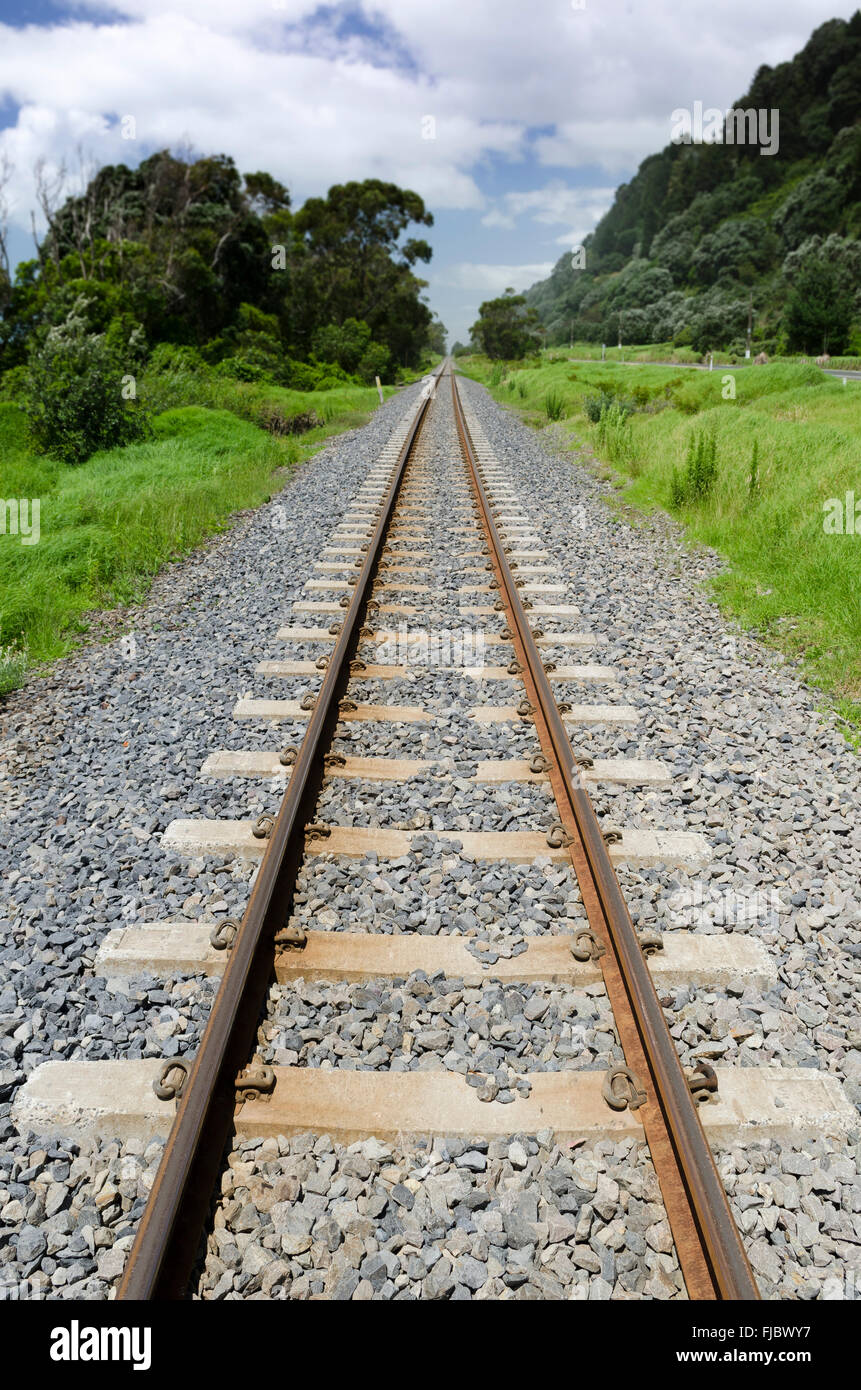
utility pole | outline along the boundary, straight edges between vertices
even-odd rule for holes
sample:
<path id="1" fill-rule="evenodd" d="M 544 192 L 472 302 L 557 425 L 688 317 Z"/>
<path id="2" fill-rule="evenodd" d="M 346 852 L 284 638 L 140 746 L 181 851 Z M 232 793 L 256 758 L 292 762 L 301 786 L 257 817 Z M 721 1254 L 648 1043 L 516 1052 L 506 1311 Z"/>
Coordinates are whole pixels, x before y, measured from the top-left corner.
<path id="1" fill-rule="evenodd" d="M 752 296 L 752 290 L 749 297 L 749 309 L 747 331 L 746 348 L 745 355 L 746 359 L 750 359 L 751 353 L 752 323 L 753 319 Z"/>
<path id="2" fill-rule="evenodd" d="M 572 319 L 570 326 L 570 339 L 569 348 L 573 350 L 573 331 L 574 323 Z"/>

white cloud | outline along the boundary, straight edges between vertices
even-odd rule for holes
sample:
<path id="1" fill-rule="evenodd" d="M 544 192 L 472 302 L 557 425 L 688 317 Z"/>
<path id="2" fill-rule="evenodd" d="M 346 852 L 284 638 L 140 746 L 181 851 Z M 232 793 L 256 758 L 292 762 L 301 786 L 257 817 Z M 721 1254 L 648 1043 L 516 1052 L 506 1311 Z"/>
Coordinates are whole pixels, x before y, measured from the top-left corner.
<path id="1" fill-rule="evenodd" d="M 77 23 L 19 30 L 0 25 L 0 97 L 21 104 L 17 125 L 0 133 L 0 143 L 16 165 L 13 215 L 20 224 L 28 223 L 33 200 L 31 168 L 37 158 L 72 161 L 81 141 L 99 162 L 136 162 L 144 153 L 185 139 L 203 152 L 230 151 L 242 170 L 266 168 L 286 182 L 300 199 L 351 177 L 384 177 L 414 188 L 435 208 L 482 208 L 484 201 L 472 171 L 489 152 L 503 158 L 521 157 L 524 132 L 506 119 L 479 119 L 462 113 L 447 83 L 362 61 L 261 47 L 258 41 L 261 6 L 254 0 L 248 22 L 257 18 L 258 33 L 217 32 L 210 20 L 176 13 L 154 13 L 139 23 L 108 25 Z M 135 117 L 137 142 L 122 140 L 118 123 L 126 114 Z M 422 119 L 435 113 L 436 139 L 422 139 Z"/>
<path id="2" fill-rule="evenodd" d="M 456 339 L 468 341 L 470 325 L 478 318 L 479 305 L 484 299 L 500 297 L 509 286 L 520 293 L 549 274 L 553 266 L 553 261 L 504 264 L 463 261 L 428 271 L 428 280 L 434 306 L 447 327 L 452 342 Z"/>
<path id="3" fill-rule="evenodd" d="M 671 111 L 669 107 L 666 112 L 657 117 L 629 118 L 606 117 L 598 122 L 588 119 L 561 122 L 553 135 L 541 135 L 535 142 L 535 150 L 541 163 L 545 165 L 579 168 L 589 164 L 596 144 L 600 150 L 602 171 L 619 175 L 637 166 L 642 159 L 669 144 L 672 126 Z"/>
<path id="4" fill-rule="evenodd" d="M 463 298 L 501 292 L 509 282 L 521 288 L 547 272 L 551 262 L 533 263 L 537 255 L 580 242 L 610 203 L 613 184 L 669 141 L 671 111 L 697 101 L 724 109 L 743 94 L 759 64 L 782 62 L 802 47 L 814 27 L 837 14 L 849 18 L 858 0 L 781 0 L 780 7 L 735 0 L 698 7 L 694 24 L 675 0 L 589 0 L 580 11 L 565 0 L 427 0 L 77 0 L 71 20 L 59 9 L 56 23 L 18 27 L 0 24 L 0 101 L 20 107 L 16 124 L 0 133 L 0 147 L 14 160 L 13 216 L 18 228 L 27 230 L 34 198 L 31 168 L 37 159 L 74 162 L 80 144 L 99 162 L 134 162 L 152 150 L 186 141 L 202 152 L 230 152 L 242 171 L 265 168 L 288 185 L 296 202 L 349 178 L 381 177 L 416 189 L 433 210 L 473 212 L 472 241 L 456 250 L 457 263 L 431 277 L 435 305 L 449 323 L 458 276 Z M 481 215 L 486 236 L 506 229 L 520 240 L 508 256 L 523 263 L 497 267 L 481 240 Z M 532 188 L 505 192 L 508 168 L 530 162 Z M 118 120 L 128 114 L 137 120 L 137 143 L 121 140 Z M 435 139 L 422 139 L 423 117 L 435 118 Z M 482 189 L 492 174 L 496 194 L 492 206 Z M 104 23 L 107 8 L 124 18 Z"/>
<path id="5" fill-rule="evenodd" d="M 374 174 L 408 183 L 439 208 L 482 208 L 478 179 L 485 160 L 520 161 L 527 154 L 530 130 L 541 132 L 534 147 L 542 164 L 602 170 L 607 183 L 668 142 L 671 110 L 699 99 L 723 107 L 740 95 L 759 63 L 783 60 L 804 43 L 813 25 L 837 13 L 851 14 L 856 0 L 782 0 L 779 15 L 743 0 L 698 9 L 696 24 L 680 23 L 677 0 L 602 0 L 575 11 L 567 0 L 533 0 L 526 15 L 520 0 L 365 0 L 324 5 L 311 0 L 110 0 L 125 22 L 102 23 L 104 0 L 78 0 L 76 19 L 20 28 L 0 25 L 0 97 L 27 108 L 16 131 L 0 136 L 12 156 L 60 158 L 87 136 L 98 160 L 128 158 L 132 150 L 117 137 L 116 117 L 130 113 L 138 119 L 138 151 L 187 139 L 203 151 L 230 150 L 242 169 L 266 167 L 286 181 L 300 198 L 345 178 Z M 19 217 L 27 220 L 33 195 L 25 169 L 15 189 Z M 510 226 L 519 214 L 515 204 L 489 211 L 487 227 Z M 436 140 L 421 140 L 421 119 L 431 113 L 437 122 Z M 557 220 L 585 228 L 590 217 L 559 209 Z M 535 207 L 532 214 L 544 222 L 554 210 Z"/>
<path id="6" fill-rule="evenodd" d="M 431 283 L 435 285 L 468 290 L 474 292 L 501 294 L 509 287 L 519 291 L 528 288 L 536 281 L 546 277 L 553 268 L 553 261 L 535 263 L 507 265 L 467 262 L 454 263 L 432 277 Z"/>
<path id="7" fill-rule="evenodd" d="M 525 191 L 511 191 L 504 195 L 499 206 L 495 206 L 481 218 L 482 225 L 491 228 L 496 227 L 510 230 L 516 226 L 518 219 L 527 216 L 535 223 L 551 226 L 566 225 L 570 230 L 554 239 L 553 244 L 569 247 L 580 244 L 612 204 L 615 189 L 611 186 L 603 187 L 582 187 L 569 185 L 559 180 L 552 180 L 541 188 Z"/>
<path id="8" fill-rule="evenodd" d="M 433 291 L 445 291 L 450 288 L 469 293 L 476 300 L 504 294 L 507 289 L 515 289 L 519 293 L 535 284 L 538 279 L 546 279 L 554 266 L 554 261 L 535 261 L 520 265 L 498 265 L 476 261 L 458 261 L 427 275 Z"/>
<path id="9" fill-rule="evenodd" d="M 504 212 L 500 208 L 496 207 L 490 209 L 481 219 L 482 226 L 492 228 L 496 227 L 508 230 L 513 229 L 516 224 L 516 219 L 512 214 Z"/>

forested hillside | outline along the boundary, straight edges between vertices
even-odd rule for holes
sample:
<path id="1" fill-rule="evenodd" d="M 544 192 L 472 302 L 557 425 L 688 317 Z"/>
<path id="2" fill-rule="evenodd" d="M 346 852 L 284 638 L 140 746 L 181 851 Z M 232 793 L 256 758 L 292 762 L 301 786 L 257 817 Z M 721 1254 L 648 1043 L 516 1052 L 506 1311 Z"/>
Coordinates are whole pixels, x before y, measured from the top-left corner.
<path id="1" fill-rule="evenodd" d="M 526 297 L 547 328 L 548 345 L 570 341 L 646 343 L 671 341 L 703 352 L 715 348 L 744 350 L 749 311 L 753 309 L 754 349 L 809 352 L 861 350 L 861 28 L 861 10 L 848 21 L 832 20 L 818 28 L 798 56 L 774 68 L 761 66 L 748 91 L 733 107 L 779 112 L 779 146 L 775 154 L 761 154 L 758 144 L 672 143 L 643 162 L 633 180 L 617 189 L 614 204 L 585 242 L 585 268 L 574 268 L 570 251 L 561 257 L 549 278 L 531 287 Z"/>

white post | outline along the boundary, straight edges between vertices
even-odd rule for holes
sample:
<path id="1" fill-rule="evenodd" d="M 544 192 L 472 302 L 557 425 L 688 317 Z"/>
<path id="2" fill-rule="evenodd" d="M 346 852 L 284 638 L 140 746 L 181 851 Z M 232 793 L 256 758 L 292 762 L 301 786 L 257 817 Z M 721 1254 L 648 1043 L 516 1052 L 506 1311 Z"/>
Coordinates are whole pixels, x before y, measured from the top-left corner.
<path id="1" fill-rule="evenodd" d="M 384 403 L 384 397 L 380 379 L 378 374 L 375 378 L 375 382 L 378 392 L 379 397 L 379 401 L 381 405 Z"/>

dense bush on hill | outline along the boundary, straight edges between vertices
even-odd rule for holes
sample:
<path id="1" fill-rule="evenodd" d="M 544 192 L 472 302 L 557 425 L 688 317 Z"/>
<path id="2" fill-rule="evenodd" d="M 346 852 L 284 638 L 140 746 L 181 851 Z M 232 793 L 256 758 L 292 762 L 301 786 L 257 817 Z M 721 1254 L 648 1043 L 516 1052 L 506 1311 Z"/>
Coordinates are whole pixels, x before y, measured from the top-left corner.
<path id="1" fill-rule="evenodd" d="M 754 348 L 766 341 L 778 350 L 839 353 L 861 348 L 861 12 L 846 21 L 833 19 L 816 30 L 800 54 L 775 68 L 762 66 L 736 108 L 779 111 L 779 147 L 767 157 L 753 144 L 672 144 L 644 161 L 632 181 L 618 188 L 614 204 L 585 243 L 585 269 L 573 268 L 571 252 L 560 258 L 549 278 L 532 286 L 525 297 L 547 328 L 547 344 L 582 342 L 674 342 L 697 350 L 744 348 L 749 315 L 753 317 Z"/>

